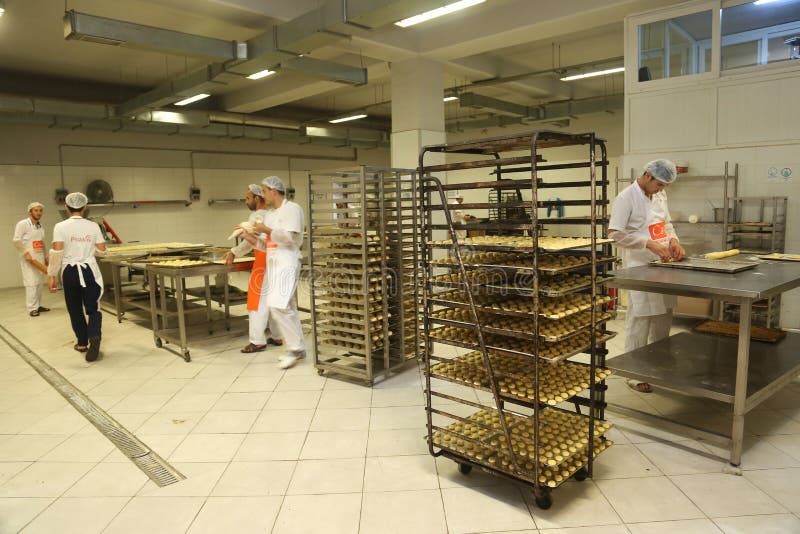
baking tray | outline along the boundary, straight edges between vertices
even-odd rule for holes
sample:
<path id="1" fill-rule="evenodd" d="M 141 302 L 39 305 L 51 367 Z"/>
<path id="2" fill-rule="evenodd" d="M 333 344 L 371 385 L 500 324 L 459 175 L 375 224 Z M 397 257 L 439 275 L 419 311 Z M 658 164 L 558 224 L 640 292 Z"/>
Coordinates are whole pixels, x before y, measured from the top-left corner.
<path id="1" fill-rule="evenodd" d="M 800 254 L 771 253 L 773 254 L 761 255 L 756 256 L 761 259 L 768 260 L 773 260 L 795 262 L 800 262 Z"/>
<path id="2" fill-rule="evenodd" d="M 686 258 L 680 261 L 670 262 L 663 262 L 659 260 L 651 261 L 648 265 L 660 267 L 666 267 L 683 269 L 700 271 L 719 272 L 732 274 L 756 267 L 758 264 L 754 262 L 747 262 L 723 260 L 713 260 L 693 257 L 691 258 Z"/>

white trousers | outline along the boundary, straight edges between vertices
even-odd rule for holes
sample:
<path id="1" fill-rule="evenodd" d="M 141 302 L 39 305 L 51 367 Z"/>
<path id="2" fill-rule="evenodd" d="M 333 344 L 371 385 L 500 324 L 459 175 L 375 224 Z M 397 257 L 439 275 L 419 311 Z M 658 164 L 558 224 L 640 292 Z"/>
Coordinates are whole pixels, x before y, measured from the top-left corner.
<path id="1" fill-rule="evenodd" d="M 42 286 L 41 284 L 35 284 L 37 285 L 25 286 L 26 296 L 26 305 L 29 312 L 36 310 L 40 307 L 41 294 Z"/>
<path id="2" fill-rule="evenodd" d="M 659 315 L 647 316 L 637 316 L 636 311 L 633 306 L 629 306 L 626 316 L 626 334 L 624 351 L 628 352 L 665 338 L 669 336 L 672 320 L 672 309 L 668 309 L 667 313 Z"/>
<path id="3" fill-rule="evenodd" d="M 288 307 L 284 309 L 274 308 L 270 308 L 270 318 L 271 324 L 277 328 L 273 335 L 278 334 L 283 338 L 285 348 L 291 352 L 300 352 L 306 350 L 299 313 L 297 307 L 296 300 L 293 296 L 290 300 Z"/>
<path id="4" fill-rule="evenodd" d="M 248 311 L 249 319 L 249 342 L 255 345 L 265 345 L 267 342 L 265 332 L 270 319 L 269 307 L 267 305 L 267 300 L 266 295 L 262 295 L 259 301 L 258 311 Z"/>

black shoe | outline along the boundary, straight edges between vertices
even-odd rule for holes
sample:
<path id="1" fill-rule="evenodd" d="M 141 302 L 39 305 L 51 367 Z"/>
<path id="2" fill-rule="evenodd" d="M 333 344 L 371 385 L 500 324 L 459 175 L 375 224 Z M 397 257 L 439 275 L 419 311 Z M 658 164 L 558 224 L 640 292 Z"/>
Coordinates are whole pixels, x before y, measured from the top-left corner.
<path id="1" fill-rule="evenodd" d="M 37 311 L 41 313 L 42 312 L 48 312 L 51 310 L 48 308 L 40 306 Z"/>
<path id="2" fill-rule="evenodd" d="M 40 315 L 40 312 L 37 310 L 33 310 L 28 314 L 32 317 L 36 317 Z"/>
<path id="3" fill-rule="evenodd" d="M 281 340 L 277 340 L 271 337 L 267 339 L 267 345 L 281 346 L 283 345 L 283 341 Z"/>
<path id="4" fill-rule="evenodd" d="M 85 358 L 87 362 L 92 362 L 97 360 L 99 354 L 101 338 L 99 336 L 89 337 L 89 347 Z"/>

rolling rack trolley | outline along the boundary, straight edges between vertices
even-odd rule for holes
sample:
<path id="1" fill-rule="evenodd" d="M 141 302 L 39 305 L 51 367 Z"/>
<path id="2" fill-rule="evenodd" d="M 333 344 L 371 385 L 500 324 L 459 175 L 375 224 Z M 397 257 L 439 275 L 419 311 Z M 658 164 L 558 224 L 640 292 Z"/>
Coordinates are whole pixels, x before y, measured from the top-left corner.
<path id="1" fill-rule="evenodd" d="M 423 328 L 428 444 L 431 455 L 453 459 L 465 475 L 475 467 L 531 486 L 538 506 L 545 509 L 552 505 L 551 490 L 573 476 L 578 481 L 592 475 L 594 457 L 613 443 L 603 436 L 610 427 L 604 420 L 606 341 L 615 335 L 604 327 L 612 315 L 603 279 L 613 261 L 608 240 L 597 236 L 607 231 L 607 161 L 605 143 L 591 133 L 575 135 L 545 131 L 424 147 L 420 156 L 420 195 Z M 502 213 L 504 209 L 530 209 L 530 220 L 470 222 L 469 227 L 487 234 L 460 242 L 455 232 L 467 226 L 453 223 L 445 192 L 457 189 L 473 197 L 485 190 L 489 202 L 463 203 L 458 209 Z M 545 164 L 541 154 L 571 146 L 568 164 Z M 542 217 L 549 206 L 571 206 L 584 214 L 550 219 Z M 497 179 L 470 183 L 457 182 L 459 178 L 475 176 L 482 169 L 490 169 Z M 427 166 L 427 155 L 441 152 L 458 162 Z M 537 196 L 541 189 L 559 189 L 559 196 L 570 200 L 540 201 Z M 434 174 L 447 171 L 450 184 L 444 186 Z M 588 353 L 588 363 L 569 359 Z"/>
<path id="2" fill-rule="evenodd" d="M 310 263 L 312 269 L 311 304 L 315 358 L 314 362 L 319 374 L 327 373 L 338 374 L 361 380 L 370 387 L 377 378 L 386 378 L 394 371 L 416 357 L 419 337 L 415 275 L 417 259 L 415 237 L 415 171 L 361 166 L 357 171 L 309 175 Z"/>

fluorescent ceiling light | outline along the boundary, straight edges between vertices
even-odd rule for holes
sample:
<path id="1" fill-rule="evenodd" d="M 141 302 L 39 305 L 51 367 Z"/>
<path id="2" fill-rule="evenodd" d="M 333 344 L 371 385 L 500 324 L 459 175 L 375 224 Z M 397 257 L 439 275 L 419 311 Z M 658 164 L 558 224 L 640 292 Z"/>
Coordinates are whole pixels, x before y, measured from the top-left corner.
<path id="1" fill-rule="evenodd" d="M 756 1 L 752 3 L 755 5 L 763 5 L 775 2 L 780 0 L 756 0 Z"/>
<path id="2" fill-rule="evenodd" d="M 613 68 L 604 70 L 596 71 L 580 74 L 572 75 L 560 78 L 561 81 L 571 81 L 586 78 L 606 75 L 625 71 L 624 70 L 624 67 Z"/>
<path id="3" fill-rule="evenodd" d="M 210 96 L 210 94 L 201 93 L 201 94 L 196 95 L 177 102 L 173 105 L 180 106 L 184 106 L 192 103 L 206 98 Z"/>
<path id="4" fill-rule="evenodd" d="M 361 119 L 367 117 L 367 115 L 365 114 L 355 114 L 357 115 L 353 115 L 335 119 L 331 120 L 329 120 L 329 123 L 333 123 L 333 124 L 345 122 L 355 120 Z"/>
<path id="5" fill-rule="evenodd" d="M 4 15 L 5 11 L 5 0 L 0 0 L 0 17 L 2 17 Z"/>
<path id="6" fill-rule="evenodd" d="M 275 71 L 267 69 L 260 71 L 250 75 L 246 77 L 251 80 L 257 80 L 271 75 L 275 73 Z"/>
<path id="7" fill-rule="evenodd" d="M 456 96 L 445 96 L 443 99 L 444 102 L 448 102 L 452 101 L 457 100 L 460 98 Z"/>
<path id="8" fill-rule="evenodd" d="M 395 25 L 402 27 L 408 27 L 414 25 L 458 11 L 484 2 L 487 0 L 461 0 L 430 11 L 396 22 Z"/>

